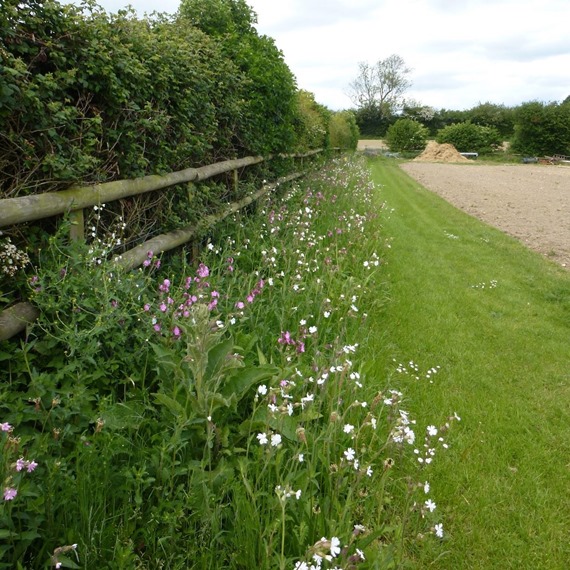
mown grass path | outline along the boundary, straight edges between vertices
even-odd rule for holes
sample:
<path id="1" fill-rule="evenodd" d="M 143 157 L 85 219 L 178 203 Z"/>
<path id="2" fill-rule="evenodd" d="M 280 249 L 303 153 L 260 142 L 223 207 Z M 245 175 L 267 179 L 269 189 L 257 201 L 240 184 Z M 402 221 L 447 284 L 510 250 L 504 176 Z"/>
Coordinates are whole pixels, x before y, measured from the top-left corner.
<path id="1" fill-rule="evenodd" d="M 394 371 L 393 357 L 400 362 L 414 361 L 423 369 L 439 365 L 442 371 L 430 381 L 402 375 L 403 391 L 411 398 L 408 407 L 418 418 L 442 418 L 455 411 L 463 418 L 448 438 L 453 447 L 438 456 L 427 472 L 447 534 L 441 546 L 421 548 L 414 567 L 452 569 L 569 568 L 570 555 L 570 275 L 502 233 L 461 212 L 412 180 L 393 162 L 380 159 L 369 162 L 374 180 L 383 186 L 378 200 L 386 202 L 384 235 L 394 238 L 385 258 L 390 299 L 385 312 L 384 332 L 372 343 L 377 365 Z"/>

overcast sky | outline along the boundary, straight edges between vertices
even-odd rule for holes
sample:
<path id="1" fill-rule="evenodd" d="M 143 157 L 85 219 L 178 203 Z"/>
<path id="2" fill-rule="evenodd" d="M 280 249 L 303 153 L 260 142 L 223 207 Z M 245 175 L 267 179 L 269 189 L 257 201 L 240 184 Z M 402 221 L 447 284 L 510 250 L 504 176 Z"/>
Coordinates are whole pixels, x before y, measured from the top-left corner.
<path id="1" fill-rule="evenodd" d="M 298 87 L 313 92 L 318 102 L 336 110 L 353 107 L 348 95 L 348 85 L 357 75 L 359 61 L 373 63 L 394 54 L 401 55 L 412 70 L 410 77 L 413 84 L 406 96 L 426 105 L 454 110 L 470 108 L 483 101 L 512 106 L 531 100 L 562 102 L 570 93 L 570 0 L 248 0 L 258 17 L 258 31 L 273 38 L 284 54 L 286 62 L 297 78 Z M 141 15 L 154 10 L 175 13 L 180 0 L 97 0 L 108 11 L 116 11 L 130 3 Z"/>

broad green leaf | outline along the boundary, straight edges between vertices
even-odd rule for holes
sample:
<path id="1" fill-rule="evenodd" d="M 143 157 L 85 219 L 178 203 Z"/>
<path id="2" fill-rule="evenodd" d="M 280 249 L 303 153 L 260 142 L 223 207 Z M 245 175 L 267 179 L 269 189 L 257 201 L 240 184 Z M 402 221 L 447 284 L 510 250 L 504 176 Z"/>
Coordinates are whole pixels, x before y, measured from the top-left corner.
<path id="1" fill-rule="evenodd" d="M 181 416 L 184 417 L 186 416 L 186 412 L 183 406 L 179 402 L 172 398 L 164 394 L 160 393 L 156 393 L 154 396 L 156 401 L 167 407 L 172 414 L 177 417 Z"/>
<path id="2" fill-rule="evenodd" d="M 227 396 L 231 394 L 235 394 L 239 402 L 252 385 L 271 378 L 280 372 L 277 367 L 269 366 L 261 366 L 259 367 L 250 367 L 241 369 L 233 374 L 224 385 L 222 393 Z"/>
<path id="3" fill-rule="evenodd" d="M 206 378 L 213 378 L 222 368 L 228 356 L 234 349 L 234 344 L 232 340 L 228 339 L 213 346 L 208 353 L 208 362 L 206 370 Z"/>

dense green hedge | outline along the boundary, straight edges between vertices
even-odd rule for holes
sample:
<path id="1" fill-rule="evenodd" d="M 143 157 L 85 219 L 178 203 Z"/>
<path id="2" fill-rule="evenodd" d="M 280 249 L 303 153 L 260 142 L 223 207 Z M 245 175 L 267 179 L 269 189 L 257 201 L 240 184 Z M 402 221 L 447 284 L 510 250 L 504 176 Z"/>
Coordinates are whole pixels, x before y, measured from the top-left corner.
<path id="1" fill-rule="evenodd" d="M 570 104 L 566 103 L 558 104 L 554 103 L 546 104 L 534 101 L 523 104 L 516 110 L 515 133 L 512 147 L 514 151 L 527 155 L 546 156 L 557 154 L 570 155 Z"/>
<path id="2" fill-rule="evenodd" d="M 241 14 L 248 26 L 228 26 L 217 30 L 190 17 L 204 2 L 184 2 L 179 15 L 140 19 L 133 12 L 125 11 L 109 15 L 91 2 L 85 12 L 76 6 L 62 5 L 52 0 L 6 0 L 0 14 L 0 52 L 3 64 L 0 76 L 0 132 L 1 190 L 3 198 L 32 193 L 78 181 L 88 182 L 130 177 L 200 165 L 222 159 L 258 153 L 289 151 L 295 146 L 295 79 L 271 39 L 257 34 L 252 25 L 256 16 L 249 10 Z M 208 4 L 210 16 L 216 8 L 242 4 L 229 0 Z"/>

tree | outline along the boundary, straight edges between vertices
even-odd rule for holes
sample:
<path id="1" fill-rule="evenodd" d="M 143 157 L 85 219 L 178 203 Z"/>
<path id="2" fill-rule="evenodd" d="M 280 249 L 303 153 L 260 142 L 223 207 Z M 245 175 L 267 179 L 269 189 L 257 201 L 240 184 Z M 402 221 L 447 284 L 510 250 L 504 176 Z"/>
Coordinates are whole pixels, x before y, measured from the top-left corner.
<path id="1" fill-rule="evenodd" d="M 498 130 L 502 137 L 507 138 L 513 135 L 514 129 L 514 110 L 503 105 L 499 105 L 488 102 L 484 103 L 480 103 L 467 112 L 468 120 L 477 125 L 493 127 Z"/>
<path id="2" fill-rule="evenodd" d="M 523 154 L 539 156 L 548 156 L 556 154 L 570 155 L 570 105 L 551 103 L 547 104 L 536 101 L 524 103 L 516 110 L 515 123 L 515 134 L 512 149 Z"/>
<path id="3" fill-rule="evenodd" d="M 330 147 L 338 147 L 343 149 L 356 150 L 359 137 L 359 131 L 353 111 L 341 111 L 333 114 L 329 123 Z"/>
<path id="4" fill-rule="evenodd" d="M 349 95 L 354 104 L 361 110 L 371 111 L 376 110 L 383 117 L 391 116 L 402 105 L 404 92 L 412 85 L 407 76 L 411 73 L 411 69 L 406 66 L 405 62 L 401 56 L 394 54 L 372 65 L 366 62 L 359 62 L 359 73 L 355 80 L 349 84 Z"/>
<path id="5" fill-rule="evenodd" d="M 405 118 L 397 120 L 387 131 L 386 136 L 386 141 L 390 150 L 397 152 L 405 151 L 422 150 L 426 147 L 429 130 L 423 125 L 417 121 L 412 119 Z"/>

